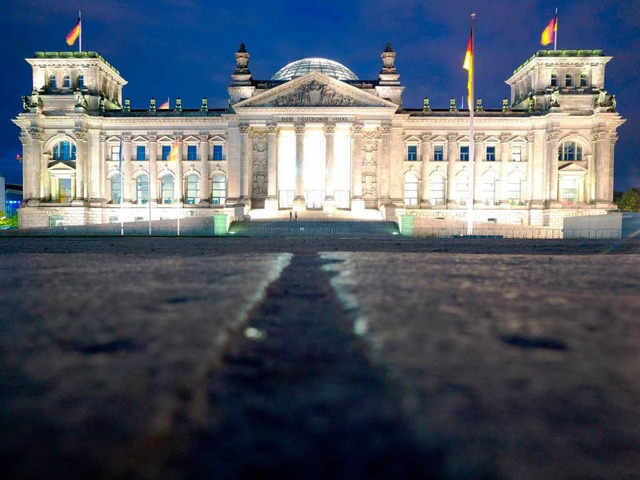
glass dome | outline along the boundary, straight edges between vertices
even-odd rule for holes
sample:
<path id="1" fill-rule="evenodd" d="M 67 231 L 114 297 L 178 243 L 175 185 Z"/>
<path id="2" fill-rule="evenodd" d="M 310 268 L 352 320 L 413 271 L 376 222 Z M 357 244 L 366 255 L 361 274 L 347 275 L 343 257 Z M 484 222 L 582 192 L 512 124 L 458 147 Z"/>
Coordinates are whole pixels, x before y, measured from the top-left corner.
<path id="1" fill-rule="evenodd" d="M 343 65 L 335 61 L 323 58 L 311 57 L 289 63 L 278 71 L 272 78 L 272 80 L 291 80 L 309 73 L 315 71 L 319 72 L 339 80 L 358 80 L 358 78 L 353 72 Z"/>

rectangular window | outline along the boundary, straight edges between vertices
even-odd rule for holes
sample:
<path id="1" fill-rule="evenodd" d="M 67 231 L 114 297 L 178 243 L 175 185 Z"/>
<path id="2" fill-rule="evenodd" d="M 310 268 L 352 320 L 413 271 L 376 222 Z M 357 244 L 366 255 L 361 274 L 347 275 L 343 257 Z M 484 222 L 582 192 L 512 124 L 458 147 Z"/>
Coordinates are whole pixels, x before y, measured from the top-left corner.
<path id="1" fill-rule="evenodd" d="M 187 160 L 189 161 L 193 161 L 197 160 L 197 152 L 196 145 L 188 145 L 187 148 Z"/>
<path id="2" fill-rule="evenodd" d="M 167 161 L 169 158 L 171 151 L 171 146 L 169 145 L 162 145 L 162 153 L 161 158 L 163 161 Z"/>
<path id="3" fill-rule="evenodd" d="M 213 148 L 213 160 L 223 160 L 223 146 L 221 145 L 214 145 Z"/>
<path id="4" fill-rule="evenodd" d="M 409 145 L 407 148 L 407 160 L 410 161 L 416 161 L 417 159 L 417 145 Z"/>
<path id="5" fill-rule="evenodd" d="M 444 153 L 444 146 L 442 145 L 434 145 L 433 156 L 433 160 L 436 161 L 443 161 Z"/>
<path id="6" fill-rule="evenodd" d="M 520 162 L 522 159 L 522 147 L 518 146 L 512 146 L 511 150 L 512 156 L 512 161 L 516 162 Z"/>
<path id="7" fill-rule="evenodd" d="M 146 159 L 146 147 L 142 145 L 138 145 L 136 148 L 136 160 L 141 161 L 147 160 Z"/>
<path id="8" fill-rule="evenodd" d="M 486 149 L 486 161 L 492 161 L 492 162 L 496 160 L 496 147 L 494 146 L 487 146 Z"/>
<path id="9" fill-rule="evenodd" d="M 466 146 L 460 146 L 460 161 L 469 161 L 469 147 L 468 145 Z"/>
<path id="10" fill-rule="evenodd" d="M 119 145 L 115 145 L 110 147 L 110 159 L 113 161 L 119 161 L 120 159 L 120 149 Z"/>

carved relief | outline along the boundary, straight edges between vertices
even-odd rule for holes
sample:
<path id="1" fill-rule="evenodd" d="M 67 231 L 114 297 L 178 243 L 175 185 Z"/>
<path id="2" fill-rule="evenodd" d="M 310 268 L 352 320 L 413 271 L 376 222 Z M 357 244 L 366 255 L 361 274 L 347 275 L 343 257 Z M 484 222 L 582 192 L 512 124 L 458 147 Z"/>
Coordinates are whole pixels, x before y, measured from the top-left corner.
<path id="1" fill-rule="evenodd" d="M 264 198 L 267 196 L 268 164 L 268 147 L 267 132 L 255 132 L 253 135 L 253 149 L 252 172 L 252 198 Z"/>
<path id="2" fill-rule="evenodd" d="M 363 152 L 362 157 L 362 190 L 364 198 L 375 198 L 377 195 L 377 176 L 378 154 L 379 137 L 377 131 L 367 131 L 362 134 L 363 136 L 361 148 Z"/>
<path id="3" fill-rule="evenodd" d="M 356 122 L 357 123 L 353 123 L 351 128 L 352 130 L 352 134 L 361 134 L 362 130 L 364 125 L 362 123 Z"/>
<path id="4" fill-rule="evenodd" d="M 157 140 L 157 132 L 149 132 L 147 137 L 149 142 L 156 142 Z"/>
<path id="5" fill-rule="evenodd" d="M 383 135 L 390 134 L 391 128 L 391 124 L 387 123 L 383 123 L 380 128 L 381 132 Z"/>
<path id="6" fill-rule="evenodd" d="M 77 140 L 80 141 L 86 141 L 87 139 L 87 132 L 85 131 L 78 130 L 73 132 Z"/>
<path id="7" fill-rule="evenodd" d="M 452 143 L 452 142 L 456 142 L 458 139 L 458 135 L 454 133 L 447 135 L 447 140 Z"/>
<path id="8" fill-rule="evenodd" d="M 332 87 L 313 80 L 295 91 L 285 94 L 274 99 L 266 104 L 268 106 L 282 107 L 301 106 L 351 106 L 355 104 L 354 99 L 338 92 Z"/>
<path id="9" fill-rule="evenodd" d="M 325 135 L 334 135 L 336 125 L 333 123 L 326 123 L 324 126 L 324 131 Z"/>
<path id="10" fill-rule="evenodd" d="M 23 146 L 26 145 L 29 137 L 28 133 L 25 131 L 21 131 L 19 135 L 19 139 L 21 143 Z"/>
<path id="11" fill-rule="evenodd" d="M 44 131 L 41 129 L 35 127 L 31 127 L 29 131 L 29 135 L 30 134 L 32 139 L 40 141 L 44 141 Z"/>
<path id="12" fill-rule="evenodd" d="M 239 129 L 242 134 L 248 134 L 249 132 L 249 124 L 243 123 L 241 123 L 237 125 Z"/>
<path id="13" fill-rule="evenodd" d="M 606 137 L 607 131 L 605 130 L 595 130 L 593 131 L 592 132 L 592 138 L 594 142 L 600 141 L 605 139 Z"/>
<path id="14" fill-rule="evenodd" d="M 275 123 L 267 123 L 267 130 L 269 134 L 275 134 L 277 131 L 278 125 Z"/>
<path id="15" fill-rule="evenodd" d="M 550 130 L 549 132 L 548 130 L 546 137 L 547 141 L 552 141 L 557 140 L 560 136 L 560 131 L 558 130 Z"/>
<path id="16" fill-rule="evenodd" d="M 420 135 L 420 138 L 423 143 L 426 143 L 431 141 L 433 137 L 433 135 L 429 133 L 424 133 Z"/>
<path id="17" fill-rule="evenodd" d="M 509 134 L 501 134 L 499 138 L 501 143 L 509 143 L 511 139 L 511 135 Z"/>

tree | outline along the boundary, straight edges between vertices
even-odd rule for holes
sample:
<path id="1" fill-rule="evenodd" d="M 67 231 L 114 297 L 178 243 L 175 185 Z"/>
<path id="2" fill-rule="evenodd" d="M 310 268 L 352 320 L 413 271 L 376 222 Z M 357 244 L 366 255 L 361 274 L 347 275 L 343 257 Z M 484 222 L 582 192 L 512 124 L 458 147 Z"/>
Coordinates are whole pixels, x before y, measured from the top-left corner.
<path id="1" fill-rule="evenodd" d="M 619 200 L 617 204 L 618 208 L 622 211 L 631 212 L 640 212 L 640 189 L 632 188 L 624 193 Z"/>

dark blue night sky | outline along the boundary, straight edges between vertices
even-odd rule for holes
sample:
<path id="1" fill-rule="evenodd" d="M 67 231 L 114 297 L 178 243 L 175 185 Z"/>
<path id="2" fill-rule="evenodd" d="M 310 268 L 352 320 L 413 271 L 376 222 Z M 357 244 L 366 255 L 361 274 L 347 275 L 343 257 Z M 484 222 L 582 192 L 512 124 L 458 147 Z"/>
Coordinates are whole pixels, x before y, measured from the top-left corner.
<path id="1" fill-rule="evenodd" d="M 461 67 L 469 34 L 470 14 L 476 12 L 476 96 L 483 98 L 485 108 L 500 108 L 502 99 L 510 94 L 505 82 L 514 69 L 541 47 L 539 41 L 541 32 L 559 7 L 558 49 L 602 49 L 614 58 L 607 67 L 606 89 L 616 95 L 619 112 L 629 120 L 620 129 L 616 149 L 615 186 L 618 191 L 640 186 L 640 91 L 640 0 L 557 0 L 410 0 L 324 1 L 274 0 L 268 1 L 189 0 L 2 0 L 0 6 L 0 53 L 5 70 L 0 105 L 0 171 L 10 183 L 21 183 L 21 167 L 14 157 L 21 152 L 17 128 L 10 120 L 21 111 L 21 96 L 31 92 L 31 67 L 23 60 L 38 51 L 69 50 L 64 37 L 75 24 L 79 8 L 83 14 L 83 50 L 96 51 L 119 70 L 128 83 L 123 93 L 133 108 L 147 108 L 150 96 L 160 101 L 181 97 L 184 108 L 199 108 L 202 96 L 208 97 L 210 109 L 227 107 L 226 87 L 235 66 L 234 53 L 242 41 L 251 55 L 249 66 L 255 79 L 268 79 L 286 63 L 308 56 L 322 56 L 343 63 L 362 79 L 376 79 L 381 67 L 380 54 L 389 40 L 397 54 L 396 65 L 406 88 L 403 98 L 406 108 L 421 108 L 423 97 L 429 96 L 432 108 L 447 108 L 451 96 L 459 100 L 466 95 L 466 72 Z"/>

